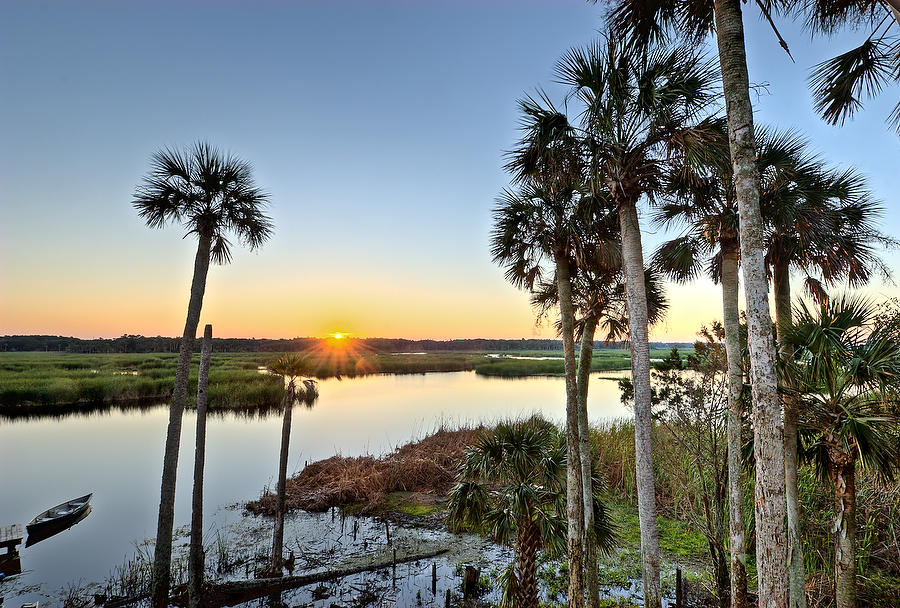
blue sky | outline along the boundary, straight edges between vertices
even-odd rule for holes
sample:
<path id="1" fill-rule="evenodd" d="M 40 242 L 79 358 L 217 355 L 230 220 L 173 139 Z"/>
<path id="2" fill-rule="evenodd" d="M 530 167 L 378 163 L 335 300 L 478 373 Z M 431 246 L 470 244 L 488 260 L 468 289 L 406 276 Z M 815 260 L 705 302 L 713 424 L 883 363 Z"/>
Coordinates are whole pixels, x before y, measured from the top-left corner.
<path id="1" fill-rule="evenodd" d="M 457 337 L 552 335 L 549 327 L 535 327 L 526 295 L 505 284 L 500 270 L 491 263 L 487 244 L 493 198 L 506 183 L 501 154 L 516 140 L 516 99 L 540 86 L 562 98 L 552 79 L 553 64 L 568 47 L 589 42 L 602 25 L 602 8 L 577 0 L 372 2 L 0 2 L 0 333 L 56 333 L 92 336 L 131 333 L 178 335 L 183 322 L 194 244 L 175 227 L 159 232 L 145 228 L 128 202 L 155 149 L 206 139 L 253 162 L 258 182 L 271 193 L 277 234 L 260 252 L 237 251 L 232 266 L 212 269 L 203 322 L 214 322 L 218 335 L 257 336 L 319 335 L 342 330 L 361 335 Z M 849 46 L 859 35 L 812 41 L 794 25 L 781 23 L 797 63 L 792 63 L 751 10 L 746 20 L 751 80 L 768 85 L 756 102 L 757 122 L 801 129 L 825 157 L 838 164 L 858 166 L 889 210 L 900 188 L 900 140 L 884 123 L 898 91 L 887 92 L 844 128 L 828 127 L 814 115 L 806 81 L 809 66 Z M 673 311 L 654 336 L 690 339 L 699 323 L 720 316 L 716 290 L 707 283 L 672 289 Z M 884 230 L 900 237 L 900 223 L 895 212 L 885 217 Z M 648 226 L 645 246 L 648 251 L 663 237 Z M 887 258 L 896 269 L 900 260 L 896 252 Z"/>

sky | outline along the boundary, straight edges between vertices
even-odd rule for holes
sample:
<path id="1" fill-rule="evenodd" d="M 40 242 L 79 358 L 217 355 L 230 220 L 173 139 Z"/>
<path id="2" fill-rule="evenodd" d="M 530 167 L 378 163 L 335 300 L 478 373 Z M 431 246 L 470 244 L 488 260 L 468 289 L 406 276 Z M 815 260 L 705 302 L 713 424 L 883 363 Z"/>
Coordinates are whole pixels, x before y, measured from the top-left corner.
<path id="1" fill-rule="evenodd" d="M 130 204 L 155 150 L 205 140 L 252 162 L 256 180 L 271 196 L 275 235 L 255 253 L 236 247 L 231 265 L 211 267 L 201 321 L 223 337 L 293 337 L 345 332 L 359 337 L 460 338 L 553 337 L 552 326 L 536 324 L 527 294 L 510 286 L 490 257 L 488 243 L 494 199 L 507 182 L 502 155 L 517 139 L 516 100 L 541 86 L 560 104 L 564 94 L 553 78 L 554 64 L 569 47 L 589 44 L 603 24 L 601 7 L 579 0 L 189 1 L 74 2 L 0 0 L 0 334 L 57 334 L 91 338 L 134 334 L 175 336 L 182 333 L 196 242 L 175 224 L 159 231 L 147 228 Z M 850 47 L 861 33 L 813 40 L 794 23 L 779 22 L 796 62 L 781 51 L 767 25 L 751 9 L 745 17 L 750 77 L 759 87 L 753 97 L 757 123 L 802 130 L 822 156 L 839 166 L 857 166 L 887 210 L 881 229 L 899 238 L 900 138 L 884 124 L 899 91 L 890 89 L 842 128 L 828 126 L 815 115 L 806 82 L 811 65 Z M 652 329 L 653 340 L 692 340 L 700 325 L 721 317 L 721 297 L 712 282 L 698 281 L 688 286 L 670 286 L 671 309 L 666 320 Z M 643 218 L 645 254 L 668 236 Z M 876 297 L 900 295 L 898 288 L 878 281 L 867 289 Z M 891 267 L 900 270 L 900 253 L 884 254 Z"/>

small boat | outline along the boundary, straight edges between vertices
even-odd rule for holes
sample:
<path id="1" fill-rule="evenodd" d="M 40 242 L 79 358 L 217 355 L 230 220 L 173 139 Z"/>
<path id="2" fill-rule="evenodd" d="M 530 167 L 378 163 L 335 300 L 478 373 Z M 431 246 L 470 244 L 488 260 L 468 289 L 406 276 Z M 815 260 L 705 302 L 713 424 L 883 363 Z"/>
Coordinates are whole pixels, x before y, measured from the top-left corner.
<path id="1" fill-rule="evenodd" d="M 87 495 L 64 502 L 41 513 L 33 518 L 26 526 L 29 535 L 38 534 L 44 530 L 61 526 L 69 522 L 73 522 L 89 508 L 92 493 Z"/>

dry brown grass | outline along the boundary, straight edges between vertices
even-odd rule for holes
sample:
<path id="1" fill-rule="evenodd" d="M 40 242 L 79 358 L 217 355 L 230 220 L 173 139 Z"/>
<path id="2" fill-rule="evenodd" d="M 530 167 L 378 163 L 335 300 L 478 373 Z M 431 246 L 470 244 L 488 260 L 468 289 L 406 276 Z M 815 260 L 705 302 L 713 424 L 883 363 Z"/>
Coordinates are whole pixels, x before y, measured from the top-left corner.
<path id="1" fill-rule="evenodd" d="M 336 456 L 310 464 L 286 483 L 286 510 L 300 509 L 320 512 L 335 506 L 362 504 L 365 510 L 374 508 L 390 492 L 416 492 L 444 495 L 455 481 L 457 465 L 467 446 L 471 444 L 479 428 L 467 428 L 452 430 L 442 428 L 419 441 L 411 442 L 380 458 L 370 456 L 356 457 Z M 274 515 L 275 495 L 269 491 L 258 500 L 247 503 L 247 509 L 254 514 Z"/>

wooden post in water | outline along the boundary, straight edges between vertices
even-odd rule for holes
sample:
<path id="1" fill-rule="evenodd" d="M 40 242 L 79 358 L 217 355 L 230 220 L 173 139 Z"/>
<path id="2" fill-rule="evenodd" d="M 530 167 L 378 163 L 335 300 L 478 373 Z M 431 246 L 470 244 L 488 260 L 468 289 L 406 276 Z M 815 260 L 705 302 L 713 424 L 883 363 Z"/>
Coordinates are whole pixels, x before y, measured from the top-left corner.
<path id="1" fill-rule="evenodd" d="M 436 595 L 437 572 L 436 571 L 436 562 L 433 562 L 432 567 L 432 595 Z"/>
<path id="2" fill-rule="evenodd" d="M 480 569 L 470 565 L 466 565 L 463 573 L 462 588 L 463 602 L 467 603 L 474 598 L 480 576 Z"/>
<path id="3" fill-rule="evenodd" d="M 353 529 L 353 539 L 354 543 L 357 539 L 358 527 L 358 520 L 354 520 Z"/>
<path id="4" fill-rule="evenodd" d="M 445 599 L 445 608 L 450 608 L 450 590 L 448 589 L 446 590 Z"/>
<path id="5" fill-rule="evenodd" d="M 204 568 L 205 563 L 202 534 L 203 522 L 203 483 L 205 460 L 206 426 L 208 399 L 208 384 L 212 345 L 212 324 L 206 324 L 204 330 L 198 379 L 194 474 L 193 478 L 192 511 L 189 554 L 189 604 L 191 608 L 199 608 L 203 603 Z"/>
<path id="6" fill-rule="evenodd" d="M 682 572 L 680 568 L 676 568 L 676 591 L 675 608 L 684 608 L 683 599 L 682 576 Z"/>
<path id="7" fill-rule="evenodd" d="M 387 544 L 390 545 L 391 543 L 391 538 L 390 534 L 389 521 L 385 519 L 385 526 L 386 532 Z"/>

